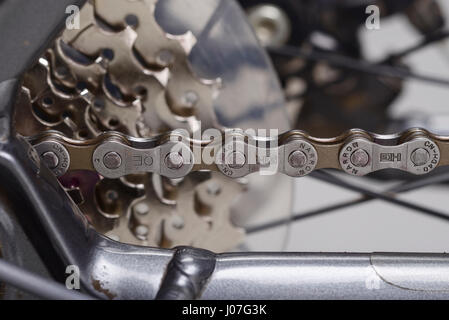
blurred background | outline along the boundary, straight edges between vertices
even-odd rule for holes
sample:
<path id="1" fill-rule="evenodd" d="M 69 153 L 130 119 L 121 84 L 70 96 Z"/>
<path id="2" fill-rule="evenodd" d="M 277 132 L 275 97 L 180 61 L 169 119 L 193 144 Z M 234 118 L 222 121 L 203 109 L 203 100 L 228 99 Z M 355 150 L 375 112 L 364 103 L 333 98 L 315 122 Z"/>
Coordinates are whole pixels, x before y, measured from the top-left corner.
<path id="1" fill-rule="evenodd" d="M 413 127 L 421 127 L 436 133 L 449 135 L 449 111 L 449 50 L 447 24 L 449 2 L 440 0 L 201 0 L 160 0 L 155 9 L 155 18 L 164 31 L 176 36 L 191 31 L 197 41 L 188 56 L 195 74 L 203 79 L 220 79 L 222 84 L 213 103 L 201 106 L 207 116 L 212 106 L 220 126 L 245 129 L 276 129 L 283 133 L 291 128 L 304 130 L 316 137 L 335 137 L 352 128 L 359 128 L 380 134 L 397 133 Z M 334 172 L 293 179 L 284 175 L 264 176 L 254 174 L 239 180 L 231 180 L 217 174 L 195 173 L 181 181 L 148 175 L 140 176 L 151 188 L 141 188 L 139 183 L 130 188 L 128 181 L 94 178 L 85 173 L 70 178 L 65 185 L 73 194 L 83 194 L 82 189 L 71 183 L 72 178 L 84 180 L 97 192 L 86 192 L 78 201 L 99 231 L 112 238 L 132 244 L 168 247 L 184 244 L 203 247 L 218 252 L 237 249 L 255 251 L 399 251 L 442 252 L 449 246 L 449 211 L 446 204 L 449 170 L 442 168 L 422 178 L 395 171 L 384 171 L 357 178 Z M 79 133 L 89 133 L 60 121 L 66 117 L 86 129 L 85 118 L 63 110 L 96 110 L 83 101 L 78 109 L 51 89 L 55 84 L 66 85 L 66 80 L 46 77 L 46 69 L 36 64 L 25 77 L 24 87 L 36 92 L 32 102 L 23 106 L 29 110 L 31 106 L 41 113 L 29 113 L 33 121 L 48 125 L 48 118 L 56 120 L 49 125 L 84 139 Z M 144 136 L 161 133 L 193 121 L 192 129 L 199 127 L 198 119 L 206 126 L 212 122 L 206 116 L 193 119 L 168 111 L 176 121 L 165 123 L 160 115 L 136 110 L 131 113 L 145 130 L 140 131 L 132 126 L 119 128 L 107 119 L 108 114 L 93 111 L 89 114 L 102 126 L 91 130 L 92 137 L 105 128 Z M 92 64 L 99 58 L 82 46 L 88 37 L 83 31 L 72 45 L 57 42 L 45 53 L 49 60 L 54 54 L 73 67 L 73 85 L 84 79 L 82 74 L 75 75 L 77 60 L 80 56 Z M 93 86 L 92 92 L 101 97 L 118 93 L 110 105 L 123 103 L 119 88 L 105 77 L 105 86 Z M 400 183 L 403 193 L 389 191 L 390 201 L 362 198 L 361 193 L 347 190 L 363 189 L 377 196 Z M 115 28 L 97 20 L 97 33 Z M 46 102 L 48 97 L 63 101 L 49 109 Z M 438 177 L 439 183 L 418 184 Z M 24 124 L 25 129 L 34 129 L 21 119 L 17 124 Z M 128 98 L 145 101 L 146 95 Z M 152 110 L 150 100 L 142 110 Z M 52 112 L 59 116 L 38 118 Z M 204 88 L 214 96 L 215 89 Z M 144 232 L 139 236 L 138 225 Z"/>
<path id="2" fill-rule="evenodd" d="M 449 1 L 341 1 L 242 1 L 250 20 L 261 41 L 269 50 L 287 96 L 290 117 L 293 127 L 307 130 L 315 136 L 328 137 L 342 133 L 346 129 L 357 127 L 380 133 L 400 132 L 410 127 L 419 126 L 437 133 L 449 134 L 449 87 L 445 79 L 449 79 L 449 44 L 447 40 L 446 19 L 449 15 Z M 449 252 L 449 221 L 380 200 L 347 206 L 342 209 L 332 209 L 334 205 L 360 200 L 360 194 L 318 180 L 312 177 L 291 180 L 293 187 L 292 215 L 304 217 L 290 224 L 282 250 L 291 251 L 371 252 L 376 251 L 435 252 Z M 395 195 L 399 199 L 433 210 L 449 217 L 448 195 L 449 185 L 442 183 Z M 335 173 L 340 178 L 357 185 L 381 192 L 401 182 L 412 183 L 414 177 L 389 172 L 362 178 Z M 271 250 L 279 249 L 274 239 L 282 238 L 286 228 L 269 228 L 249 235 L 248 243 Z M 365 67 L 367 62 L 399 69 L 398 76 L 386 77 L 371 73 L 359 72 L 360 67 Z M 380 28 L 371 30 L 364 25 L 369 15 L 364 10 L 372 3 L 380 8 Z M 355 67 L 340 67 L 348 61 Z M 324 208 L 331 208 L 319 214 L 314 214 Z M 434 175 L 443 175 L 445 171 L 438 171 Z M 283 202 L 289 201 L 287 194 Z"/>

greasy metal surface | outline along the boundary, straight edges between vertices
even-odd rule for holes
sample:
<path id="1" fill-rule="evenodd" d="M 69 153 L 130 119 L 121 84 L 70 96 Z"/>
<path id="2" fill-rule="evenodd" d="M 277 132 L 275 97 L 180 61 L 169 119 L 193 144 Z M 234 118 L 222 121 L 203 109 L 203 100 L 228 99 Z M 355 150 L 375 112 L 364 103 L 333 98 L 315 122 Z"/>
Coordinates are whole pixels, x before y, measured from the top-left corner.
<path id="1" fill-rule="evenodd" d="M 448 255 L 409 255 L 407 259 L 390 255 L 387 260 L 375 257 L 375 264 L 371 260 L 371 254 L 268 254 L 219 254 L 214 272 L 203 292 L 202 298 L 220 299 L 227 298 L 239 299 L 276 298 L 385 298 L 398 299 L 421 298 L 447 298 L 447 292 L 440 289 L 446 287 L 440 283 L 435 287 L 436 279 L 443 282 L 447 281 L 444 275 L 440 276 L 441 269 L 446 267 Z M 65 263 L 80 265 L 84 288 L 91 293 L 104 298 L 154 298 L 167 267 L 172 258 L 172 251 L 137 247 L 122 244 L 103 238 L 87 225 L 85 220 L 58 185 L 55 179 L 46 168 L 32 162 L 26 149 L 16 139 L 12 139 L 6 148 L 0 152 L 0 163 L 3 181 L 10 185 L 19 187 L 23 196 L 22 202 L 30 204 L 28 214 L 33 213 L 40 223 L 51 240 L 53 246 Z M 419 290 L 401 289 L 411 286 L 407 281 L 413 281 L 416 274 L 420 274 L 420 283 L 427 282 L 426 286 L 418 285 Z M 391 268 L 408 272 L 406 276 L 391 273 Z M 378 276 L 372 264 L 380 269 Z M 382 277 L 386 278 L 388 282 L 383 282 Z"/>
<path id="2" fill-rule="evenodd" d="M 202 294 L 202 298 L 222 299 L 227 298 L 382 298 L 447 298 L 447 292 L 440 289 L 446 288 L 447 277 L 440 275 L 442 268 L 447 269 L 447 255 L 436 255 L 380 256 L 363 254 L 247 254 L 219 254 L 214 273 Z M 161 250 L 125 245 L 101 237 L 89 227 L 86 221 L 57 183 L 49 170 L 39 164 L 36 158 L 30 156 L 30 150 L 15 138 L 0 147 L 0 170 L 2 181 L 12 188 L 5 194 L 23 205 L 21 222 L 34 217 L 42 229 L 33 226 L 40 231 L 38 237 L 34 234 L 33 240 L 48 237 L 47 247 L 40 247 L 41 251 L 55 252 L 67 264 L 75 264 L 81 267 L 83 286 L 91 293 L 104 298 L 154 298 L 173 253 L 168 250 Z M 420 284 L 416 286 L 409 283 L 418 275 Z M 376 282 L 384 277 L 387 282 Z M 5 127 L 0 127 L 0 132 L 4 133 Z M 395 272 L 407 272 L 407 276 Z"/>
<path id="3" fill-rule="evenodd" d="M 177 131 L 150 139 L 134 139 L 115 132 L 110 132 L 92 140 L 74 141 L 58 133 L 47 132 L 42 135 L 29 138 L 35 145 L 44 141 L 59 141 L 68 151 L 69 155 L 81 159 L 92 159 L 96 172 L 108 178 L 116 178 L 143 172 L 153 172 L 169 178 L 178 178 L 186 176 L 192 171 L 208 170 L 218 171 L 231 178 L 240 178 L 255 172 L 283 173 L 293 177 L 301 177 L 311 173 L 315 169 L 332 168 L 342 170 L 353 175 L 363 175 L 384 169 L 397 169 L 420 175 L 429 173 L 439 166 L 446 165 L 448 158 L 441 158 L 449 152 L 449 136 L 437 136 L 423 129 L 415 128 L 393 135 L 380 135 L 357 129 L 351 130 L 337 137 L 325 139 L 319 139 L 300 131 L 292 130 L 278 136 L 266 137 L 255 136 L 236 130 L 221 132 L 217 130 L 212 141 L 195 140 L 186 135 L 180 135 Z M 174 149 L 181 150 L 184 155 L 183 164 L 176 168 L 169 168 L 164 160 Z M 122 165 L 114 168 L 107 168 L 103 160 L 108 152 L 115 152 L 124 160 Z M 359 150 L 365 152 L 369 160 L 361 167 L 353 164 L 352 155 Z M 415 151 L 421 149 L 428 152 L 428 156 L 423 163 L 415 164 L 412 158 Z M 303 152 L 305 159 L 299 166 L 292 166 L 290 155 L 296 151 Z M 148 165 L 135 165 L 135 157 L 141 158 L 145 155 L 152 160 Z M 80 161 L 73 165 L 79 169 L 92 170 L 92 164 L 84 161 L 85 167 L 80 166 Z M 237 166 L 233 161 L 235 153 L 240 151 L 242 163 Z M 210 159 L 206 158 L 211 154 L 215 155 Z"/>
<path id="4" fill-rule="evenodd" d="M 172 252 L 168 251 L 125 245 L 109 240 L 96 233 L 88 224 L 84 217 L 60 186 L 48 169 L 29 158 L 30 150 L 16 139 L 12 139 L 0 152 L 0 165 L 1 179 L 11 187 L 4 193 L 13 201 L 19 201 L 16 196 L 20 193 L 20 202 L 22 206 L 20 220 L 23 224 L 28 218 L 29 222 L 35 221 L 33 225 L 34 234 L 32 238 L 42 254 L 54 252 L 53 257 L 58 256 L 63 264 L 59 266 L 58 274 L 63 274 L 67 265 L 72 264 L 80 267 L 82 285 L 90 293 L 102 298 L 150 298 L 155 296 L 166 265 L 170 259 Z M 46 238 L 46 247 L 39 247 Z M 51 259 L 47 259 L 45 263 L 52 263 Z"/>
<path id="5" fill-rule="evenodd" d="M 184 175 L 191 170 L 173 170 L 165 166 L 165 155 L 149 158 L 145 151 L 141 152 L 150 168 L 134 168 L 125 154 L 134 155 L 135 150 L 119 155 L 122 166 L 112 170 L 102 165 L 103 154 L 97 155 L 100 149 L 108 149 L 105 145 L 96 148 L 94 159 L 89 156 L 95 147 L 90 139 L 106 130 L 114 130 L 135 136 L 153 136 L 170 129 L 183 128 L 192 131 L 199 129 L 196 121 L 201 120 L 202 129 L 222 125 L 211 120 L 204 111 L 222 110 L 249 114 L 239 117 L 239 127 L 267 128 L 272 127 L 287 128 L 287 120 L 283 106 L 283 96 L 266 54 L 259 46 L 238 6 L 233 2 L 206 1 L 202 2 L 176 1 L 105 1 L 99 0 L 87 5 L 81 10 L 81 30 L 65 30 L 61 38 L 65 45 L 59 39 L 26 75 L 24 83 L 23 104 L 18 103 L 16 129 L 26 137 L 51 129 L 61 131 L 76 144 L 68 148 L 71 154 L 69 171 L 95 168 L 104 178 L 115 178 L 125 174 L 155 172 L 175 178 Z M 234 247 L 242 240 L 242 229 L 233 227 L 222 218 L 229 217 L 229 207 L 236 202 L 233 217 L 256 211 L 243 209 L 242 204 L 252 205 L 251 195 L 276 202 L 277 197 L 268 186 L 254 191 L 252 186 L 245 186 L 246 197 L 235 197 L 228 201 L 230 193 L 226 191 L 215 195 L 213 204 L 207 196 L 201 198 L 200 206 L 196 204 L 202 185 L 192 185 L 195 190 L 190 200 L 183 194 L 194 178 L 185 182 L 171 186 L 171 199 L 161 199 L 162 205 L 156 205 L 146 219 L 115 219 L 132 215 L 134 198 L 119 193 L 120 206 L 111 209 L 113 214 L 97 205 L 100 201 L 88 192 L 80 195 L 78 190 L 71 190 L 83 204 L 83 210 L 95 227 L 114 239 L 142 245 L 165 245 L 188 244 L 221 251 Z M 94 172 L 85 174 L 68 172 L 70 177 L 90 184 L 84 190 L 95 188 Z M 239 182 L 223 182 L 224 190 L 235 189 L 234 195 L 244 190 Z M 184 228 L 171 228 L 171 220 L 180 216 L 186 219 Z M 184 92 L 191 109 L 187 114 L 184 106 L 179 106 L 178 95 Z M 214 225 L 209 233 L 218 235 L 206 238 L 193 230 L 203 230 L 205 225 Z M 85 56 L 89 64 L 82 63 L 75 58 L 75 54 L 67 51 L 69 46 Z M 151 184 L 143 183 L 137 187 L 144 186 L 148 200 L 154 204 Z M 112 94 L 106 77 L 123 92 L 119 98 Z M 129 14 L 135 15 L 139 23 L 130 26 L 122 19 Z M 220 78 L 223 86 L 216 90 L 211 81 L 205 82 L 200 78 L 215 79 Z M 164 25 L 164 31 L 157 25 L 168 21 L 179 28 L 175 33 Z M 276 180 L 271 176 L 271 182 L 281 183 L 290 189 L 289 181 L 282 177 Z M 121 182 L 104 184 L 124 190 Z M 57 166 L 52 170 L 57 176 L 66 171 Z M 65 175 L 66 188 L 75 188 L 70 180 Z M 221 55 L 209 56 L 216 48 L 221 48 Z M 287 203 L 281 211 L 283 217 L 289 213 Z M 188 53 L 193 63 L 192 71 L 186 61 Z M 238 89 L 239 100 L 229 100 Z M 210 94 L 219 94 L 216 100 L 210 101 Z M 182 210 L 178 202 L 188 206 L 188 210 Z M 137 86 L 148 94 L 133 91 Z M 178 9 L 186 6 L 190 9 L 181 13 Z M 62 156 L 58 164 L 69 163 Z M 195 209 L 190 207 L 191 199 L 195 201 Z M 114 54 L 102 52 L 106 47 Z M 192 15 L 185 24 L 187 12 Z M 153 17 L 154 5 L 158 22 Z M 227 234 L 227 241 L 218 241 Z M 247 81 L 248 77 L 262 81 Z M 64 150 L 64 146 L 59 145 L 56 150 Z M 198 223 L 199 227 L 191 228 L 194 222 Z M 145 234 L 135 235 L 137 229 Z M 86 85 L 79 89 L 77 82 Z M 201 19 L 196 19 L 196 15 L 201 12 Z M 205 207 L 200 213 L 196 207 Z M 228 97 L 221 100 L 222 93 Z M 160 149 L 170 149 L 164 145 Z"/>
<path id="6" fill-rule="evenodd" d="M 387 299 L 430 298 L 447 298 L 447 292 L 437 290 L 446 287 L 441 282 L 435 287 L 436 281 L 448 281 L 444 275 L 438 276 L 447 263 L 448 255 L 409 255 L 407 259 L 389 254 L 388 267 L 408 272 L 407 276 L 401 275 L 397 279 L 395 274 L 384 270 L 385 259 L 376 255 L 373 263 L 369 254 L 266 254 L 220 254 L 217 259 L 215 270 L 201 296 L 206 299 L 309 298 L 383 298 Z M 53 240 L 56 248 L 66 262 L 79 265 L 83 276 L 83 283 L 89 292 L 105 298 L 153 298 L 172 258 L 172 251 L 142 248 L 120 244 L 104 238 L 87 226 L 81 216 L 56 185 L 51 175 L 46 179 L 29 172 L 20 176 L 27 193 L 25 200 L 33 202 L 49 197 L 53 200 L 34 207 L 41 222 L 45 223 L 47 232 Z M 421 290 L 402 289 L 400 285 L 404 286 L 404 278 L 412 282 L 416 274 L 420 274 L 420 283 L 429 281 L 427 286 L 420 285 Z M 378 276 L 372 264 L 381 269 Z M 4 169 L 4 157 L 1 158 L 2 169 Z M 388 278 L 388 283 L 383 281 L 382 277 Z M 18 163 L 14 160 L 15 169 Z M 44 174 L 47 169 L 41 168 Z"/>
<path id="7" fill-rule="evenodd" d="M 219 123 L 224 126 L 246 129 L 278 128 L 281 132 L 290 129 L 284 105 L 284 97 L 278 80 L 271 65 L 271 61 L 265 51 L 261 49 L 247 21 L 244 13 L 236 1 L 208 0 L 165 0 L 159 2 L 155 12 L 157 22 L 167 32 L 174 34 L 182 34 L 190 30 L 198 41 L 190 55 L 189 59 L 196 73 L 205 78 L 220 78 L 224 85 L 220 89 L 220 93 L 214 101 L 214 107 Z M 281 175 L 265 176 L 262 183 L 256 176 L 250 177 L 245 192 L 239 197 L 234 199 L 231 211 L 233 221 L 239 226 L 243 226 L 253 219 L 254 215 L 270 217 L 274 214 L 269 208 L 269 203 L 276 207 L 276 217 L 286 217 L 290 214 L 291 178 Z M 283 237 L 273 240 L 273 248 L 280 248 Z"/>

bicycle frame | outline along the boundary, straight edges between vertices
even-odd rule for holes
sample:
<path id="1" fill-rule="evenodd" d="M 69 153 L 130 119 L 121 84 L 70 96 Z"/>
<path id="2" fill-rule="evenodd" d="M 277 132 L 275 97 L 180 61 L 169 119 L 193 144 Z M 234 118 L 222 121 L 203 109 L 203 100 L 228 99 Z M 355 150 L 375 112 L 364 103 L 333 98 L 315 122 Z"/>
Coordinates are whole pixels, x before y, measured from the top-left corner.
<path id="1" fill-rule="evenodd" d="M 447 299 L 449 287 L 449 256 L 445 254 L 319 253 L 235 253 L 216 254 L 200 249 L 184 247 L 167 250 L 134 246 L 115 242 L 97 233 L 88 223 L 48 169 L 37 161 L 30 146 L 14 134 L 12 121 L 14 103 L 20 87 L 20 76 L 37 57 L 60 29 L 64 19 L 55 13 L 42 19 L 43 15 L 49 12 L 61 12 L 69 4 L 83 4 L 81 0 L 43 0 L 31 15 L 16 14 L 24 8 L 24 0 L 17 0 L 0 9 L 0 35 L 4 44 L 0 52 L 0 57 L 9 64 L 0 73 L 0 173 L 2 193 L 10 202 L 20 223 L 43 260 L 55 278 L 61 279 L 66 265 L 79 265 L 83 290 L 96 297 L 115 299 L 344 299 Z M 32 21 L 39 20 L 42 37 L 36 39 L 33 28 L 16 29 L 16 25 L 33 26 Z M 17 45 L 28 39 L 33 39 L 27 51 L 17 55 Z M 9 241 L 17 241 L 12 234 L 5 237 Z M 15 63 L 8 63 L 15 54 Z"/>

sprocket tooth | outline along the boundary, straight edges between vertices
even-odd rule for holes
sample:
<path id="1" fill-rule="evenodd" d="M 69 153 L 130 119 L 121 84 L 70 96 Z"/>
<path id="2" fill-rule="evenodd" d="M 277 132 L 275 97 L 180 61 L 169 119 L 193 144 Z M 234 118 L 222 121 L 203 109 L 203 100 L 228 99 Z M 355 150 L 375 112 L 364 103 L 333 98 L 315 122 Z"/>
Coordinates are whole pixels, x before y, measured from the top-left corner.
<path id="1" fill-rule="evenodd" d="M 90 104 L 90 110 L 93 114 L 101 123 L 104 128 L 111 130 L 120 131 L 135 137 L 139 136 L 136 124 L 142 111 L 142 106 L 139 100 L 136 100 L 135 102 L 125 106 L 120 106 L 112 101 L 106 96 L 97 95 L 94 100 Z"/>
<path id="2" fill-rule="evenodd" d="M 95 18 L 95 13 L 93 5 L 88 1 L 81 9 L 79 14 L 80 28 L 78 29 L 70 29 L 66 28 L 62 36 L 63 41 L 69 44 L 78 37 L 80 33 L 94 25 L 96 23 Z"/>
<path id="3" fill-rule="evenodd" d="M 173 113 L 180 116 L 187 117 L 193 116 L 202 122 L 202 126 L 209 128 L 217 128 L 219 127 L 213 107 L 213 100 L 212 87 L 192 76 L 189 65 L 185 64 L 180 64 L 173 67 L 170 78 L 167 84 L 167 101 Z"/>
<path id="4" fill-rule="evenodd" d="M 27 121 L 23 121 L 22 115 L 32 113 L 32 105 L 30 93 L 30 90 L 26 88 L 22 88 L 17 100 L 15 108 L 14 118 L 15 128 L 18 133 L 24 136 L 31 136 L 36 135 L 41 132 L 46 130 L 48 128 L 35 118 L 37 117 L 30 117 Z"/>
<path id="5" fill-rule="evenodd" d="M 165 33 L 156 21 L 154 17 L 155 6 L 158 1 L 148 1 L 138 0 L 134 1 L 122 0 L 95 0 L 95 6 L 96 14 L 104 21 L 113 26 L 123 28 L 127 27 L 126 17 L 132 15 L 138 18 L 138 22 L 135 30 L 139 36 L 134 43 L 134 47 L 139 53 L 149 68 L 164 68 L 169 66 L 172 61 L 178 59 L 182 60 L 185 56 L 189 54 L 190 50 L 186 51 L 185 48 L 191 49 L 192 44 L 187 45 L 184 40 L 192 39 L 193 35 L 187 35 L 183 40 L 183 44 L 176 40 L 176 36 L 172 39 Z M 169 52 L 172 56 L 168 61 L 162 57 L 165 52 Z M 145 24 L 139 22 L 145 21 Z"/>
<path id="6" fill-rule="evenodd" d="M 173 41 L 177 41 L 184 50 L 186 54 L 186 56 L 190 55 L 191 52 L 193 48 L 197 43 L 197 40 L 194 34 L 189 30 L 185 34 L 179 35 L 165 34 L 168 39 L 172 39 Z"/>
<path id="7" fill-rule="evenodd" d="M 144 107 L 144 111 L 140 120 L 142 128 L 139 132 L 141 136 L 146 137 L 153 136 L 161 132 L 167 131 L 167 128 L 176 128 L 190 130 L 190 126 L 187 121 L 183 121 L 175 116 L 171 111 L 166 101 L 164 88 L 152 87 L 149 93 L 142 102 Z"/>
<path id="8" fill-rule="evenodd" d="M 57 39 L 54 52 L 52 52 L 56 57 L 56 59 L 62 62 L 63 66 L 69 69 L 74 78 L 73 83 L 71 80 L 59 79 L 62 83 L 68 87 L 75 88 L 79 82 L 82 82 L 89 86 L 90 90 L 95 91 L 101 87 L 101 82 L 103 78 L 107 71 L 103 63 L 96 61 L 89 64 L 82 64 L 75 61 L 70 57 L 66 54 L 62 48 L 62 39 Z M 57 68 L 56 61 L 52 61 L 53 67 Z"/>
<path id="9" fill-rule="evenodd" d="M 170 79 L 167 85 L 167 101 L 171 109 L 176 115 L 187 118 L 194 116 L 207 127 L 219 127 L 213 108 L 213 99 L 216 94 L 216 90 L 206 84 L 214 81 L 198 79 L 194 74 L 188 62 L 188 56 L 196 42 L 195 36 L 190 31 L 183 35 L 171 35 L 164 32 L 154 18 L 154 6 L 157 1 L 146 2 L 141 0 L 134 1 L 114 0 L 96 0 L 95 5 L 97 14 L 108 23 L 114 26 L 126 27 L 125 17 L 133 13 L 139 20 L 150 24 L 152 28 L 144 28 L 139 23 L 135 29 L 138 35 L 134 47 L 149 66 L 168 67 L 170 71 Z M 154 29 L 161 35 L 154 37 Z M 196 101 L 192 104 L 192 99 Z"/>
<path id="10" fill-rule="evenodd" d="M 233 181 L 228 181 L 222 177 L 213 174 L 211 178 L 195 186 L 191 186 L 192 181 L 185 181 L 181 188 L 181 194 L 177 202 L 177 211 L 184 219 L 185 224 L 182 231 L 169 223 L 164 225 L 165 234 L 173 243 L 180 244 L 186 241 L 192 245 L 211 250 L 220 252 L 232 249 L 241 243 L 244 238 L 244 231 L 240 228 L 233 226 L 230 221 L 230 207 L 217 205 L 217 203 L 230 203 L 237 195 L 241 193 L 240 185 Z M 221 192 L 212 194 L 207 190 L 210 184 L 218 184 Z M 200 208 L 205 205 L 208 209 L 203 212 Z"/>
<path id="11" fill-rule="evenodd" d="M 55 84 L 52 76 L 50 62 L 42 57 L 36 65 L 25 75 L 23 86 L 29 91 L 32 105 L 30 110 L 34 117 L 45 126 L 63 132 L 67 135 L 79 139 L 85 139 L 91 137 L 84 123 L 84 115 L 87 105 L 77 94 L 60 91 L 59 86 Z"/>
<path id="12" fill-rule="evenodd" d="M 182 35 L 170 35 L 159 26 L 154 16 L 157 0 L 91 0 L 80 11 L 81 30 L 66 30 L 47 52 L 45 57 L 47 65 L 27 76 L 39 80 L 43 84 L 29 83 L 34 99 L 38 100 L 48 93 L 54 98 L 58 118 L 66 110 L 72 115 L 57 123 L 49 123 L 52 129 L 61 131 L 62 135 L 79 143 L 87 138 L 81 136 L 80 130 L 86 130 L 88 138 L 100 137 L 106 131 L 116 131 L 132 136 L 154 137 L 174 129 L 199 130 L 199 121 L 208 128 L 218 127 L 213 106 L 220 81 L 203 79 L 197 76 L 191 67 L 188 57 L 196 43 L 196 37 L 189 31 Z M 204 185 L 199 186 L 205 177 L 188 176 L 172 186 L 176 189 L 176 196 L 169 204 L 156 195 L 152 183 L 147 182 L 157 175 L 142 175 L 146 182 L 141 184 L 147 194 L 141 198 L 130 199 L 123 207 L 112 215 L 108 212 L 100 213 L 92 196 L 95 190 L 91 188 L 90 197 L 83 196 L 87 202 L 80 207 L 98 231 L 112 237 L 120 235 L 119 241 L 132 244 L 170 248 L 179 245 L 194 245 L 215 250 L 222 251 L 235 247 L 243 237 L 243 231 L 230 223 L 228 208 L 214 208 L 210 212 L 210 218 L 214 220 L 212 228 L 209 220 L 202 217 L 195 207 L 195 198 L 198 193 L 204 194 Z M 148 215 L 136 217 L 133 211 L 134 201 L 145 201 L 152 207 Z M 93 165 L 89 160 L 78 159 L 69 174 Z M 50 126 L 45 126 L 45 119 L 39 119 L 35 113 L 33 118 L 39 126 L 32 131 L 33 135 L 38 131 L 48 132 Z M 174 215 L 180 215 L 187 220 L 185 228 L 174 227 L 172 219 Z M 218 201 L 229 202 L 237 195 L 227 192 L 225 186 Z M 149 233 L 144 237 L 140 237 L 134 226 L 147 226 Z M 23 107 L 29 114 L 33 113 L 30 96 L 24 103 Z M 138 24 L 127 23 L 125 17 L 131 14 L 138 18 Z M 55 71 L 59 67 L 67 67 L 70 72 L 64 76 Z M 100 179 L 92 185 L 100 185 L 106 181 Z"/>

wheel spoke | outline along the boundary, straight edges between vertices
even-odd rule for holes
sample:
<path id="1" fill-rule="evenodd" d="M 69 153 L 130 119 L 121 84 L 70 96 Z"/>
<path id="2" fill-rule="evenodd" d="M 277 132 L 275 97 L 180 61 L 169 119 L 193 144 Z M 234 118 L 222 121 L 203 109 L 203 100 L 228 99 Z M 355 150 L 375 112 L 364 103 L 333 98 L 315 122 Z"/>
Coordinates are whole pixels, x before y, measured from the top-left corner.
<path id="1" fill-rule="evenodd" d="M 397 78 L 405 80 L 413 79 L 444 86 L 449 86 L 449 79 L 442 78 L 418 74 L 414 73 L 408 69 L 384 64 L 375 64 L 365 61 L 337 54 L 328 52 L 313 50 L 305 50 L 297 47 L 289 46 L 285 46 L 281 47 L 269 47 L 268 49 L 270 52 L 278 55 L 298 57 L 315 61 L 325 61 L 334 66 L 338 67 L 385 77 Z"/>
<path id="2" fill-rule="evenodd" d="M 425 36 L 423 40 L 416 44 L 412 46 L 395 53 L 391 54 L 385 61 L 379 63 L 385 63 L 389 61 L 393 61 L 401 59 L 415 52 L 425 48 L 434 43 L 439 42 L 448 38 L 449 36 L 449 30 L 442 30 Z"/>
<path id="3" fill-rule="evenodd" d="M 362 197 L 356 198 L 351 200 L 328 206 L 302 213 L 296 213 L 290 217 L 276 220 L 256 226 L 247 228 L 246 231 L 249 234 L 266 230 L 281 226 L 287 224 L 299 221 L 304 219 L 311 218 L 333 212 L 334 211 L 350 207 L 377 199 L 378 198 L 365 195 Z M 384 192 L 381 194 L 386 195 L 397 194 L 415 190 L 431 185 L 445 182 L 449 180 L 449 172 L 443 173 L 431 176 L 426 176 L 415 181 L 411 182 L 403 182 Z"/>
<path id="4" fill-rule="evenodd" d="M 382 200 L 394 204 L 431 216 L 443 219 L 444 220 L 449 221 L 449 215 L 434 210 L 429 208 L 424 207 L 405 201 L 398 199 L 391 195 L 370 190 L 366 188 L 350 183 L 339 178 L 331 174 L 324 171 L 316 171 L 311 174 L 311 176 L 319 180 L 327 182 L 331 184 L 339 186 L 345 189 L 357 192 L 369 197 Z"/>

